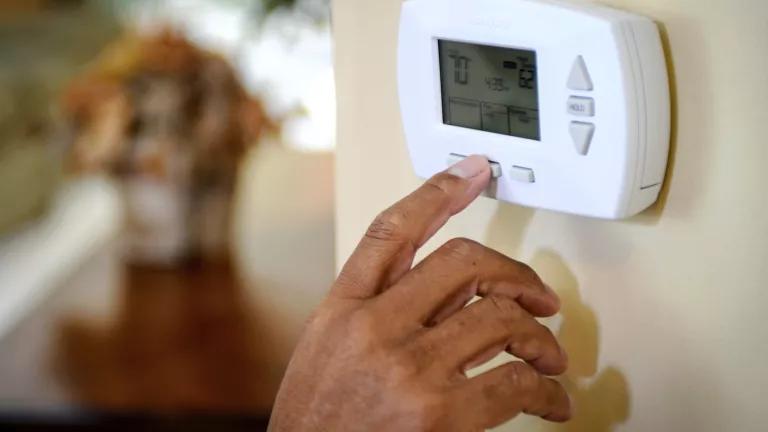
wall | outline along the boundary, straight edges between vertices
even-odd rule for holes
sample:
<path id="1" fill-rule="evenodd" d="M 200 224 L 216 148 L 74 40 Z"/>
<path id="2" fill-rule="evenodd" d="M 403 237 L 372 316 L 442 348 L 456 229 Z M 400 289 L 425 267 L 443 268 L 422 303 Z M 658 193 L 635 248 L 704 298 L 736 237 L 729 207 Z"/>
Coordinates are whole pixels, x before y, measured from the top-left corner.
<path id="1" fill-rule="evenodd" d="M 663 25 L 674 83 L 675 111 L 674 151 L 670 177 L 659 206 L 627 222 L 608 222 L 519 208 L 483 198 L 454 220 L 427 246 L 427 251 L 454 236 L 470 237 L 531 264 L 559 291 L 565 302 L 558 334 L 571 354 L 571 370 L 565 379 L 577 404 L 577 418 L 569 425 L 554 427 L 534 419 L 520 418 L 499 430 L 632 431 L 755 431 L 766 429 L 762 406 L 768 384 L 768 338 L 765 315 L 768 250 L 768 174 L 764 167 L 768 159 L 768 91 L 766 43 L 768 39 L 768 4 L 762 0 L 612 0 L 605 3 L 652 16 Z M 374 215 L 421 183 L 412 173 L 403 138 L 396 91 L 396 43 L 400 0 L 335 0 L 333 5 L 339 112 L 337 168 L 337 267 L 343 263 Z"/>
<path id="2" fill-rule="evenodd" d="M 235 212 L 234 241 L 238 267 L 248 287 L 244 299 L 249 303 L 259 344 L 258 358 L 262 380 L 260 390 L 265 400 L 258 403 L 271 404 L 307 318 L 324 297 L 334 278 L 333 260 L 334 238 L 333 154 L 325 152 L 301 152 L 267 141 L 256 149 L 250 152 L 241 169 Z"/>

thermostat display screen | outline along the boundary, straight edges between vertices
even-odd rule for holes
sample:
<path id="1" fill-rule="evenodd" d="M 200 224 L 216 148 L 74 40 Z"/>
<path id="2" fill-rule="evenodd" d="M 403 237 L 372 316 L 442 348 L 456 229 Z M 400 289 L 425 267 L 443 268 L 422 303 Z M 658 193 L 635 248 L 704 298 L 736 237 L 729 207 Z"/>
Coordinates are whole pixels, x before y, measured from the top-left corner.
<path id="1" fill-rule="evenodd" d="M 438 40 L 443 118 L 445 124 L 535 140 L 540 140 L 539 106 L 537 84 L 537 69 L 536 52 L 531 51 L 473 44 L 444 40 Z"/>

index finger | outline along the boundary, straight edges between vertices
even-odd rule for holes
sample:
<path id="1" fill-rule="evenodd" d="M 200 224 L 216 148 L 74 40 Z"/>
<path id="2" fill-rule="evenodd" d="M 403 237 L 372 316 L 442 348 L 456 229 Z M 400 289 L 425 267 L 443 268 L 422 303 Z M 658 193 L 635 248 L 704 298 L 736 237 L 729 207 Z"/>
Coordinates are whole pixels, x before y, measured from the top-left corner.
<path id="1" fill-rule="evenodd" d="M 417 250 L 445 224 L 449 218 L 463 210 L 482 193 L 489 183 L 491 174 L 487 159 L 481 156 L 471 156 L 433 177 L 411 194 L 377 216 L 343 268 L 332 293 L 343 297 L 360 299 L 373 297 L 401 278 L 410 268 Z"/>

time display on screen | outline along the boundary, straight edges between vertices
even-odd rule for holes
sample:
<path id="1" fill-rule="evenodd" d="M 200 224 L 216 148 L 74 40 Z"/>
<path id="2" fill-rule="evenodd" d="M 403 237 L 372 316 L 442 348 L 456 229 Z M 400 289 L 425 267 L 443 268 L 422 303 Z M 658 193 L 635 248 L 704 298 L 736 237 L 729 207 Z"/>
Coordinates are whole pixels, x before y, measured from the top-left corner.
<path id="1" fill-rule="evenodd" d="M 535 140 L 540 140 L 540 133 L 536 52 L 532 51 L 473 44 L 444 40 L 438 40 L 443 118 L 445 124 Z"/>

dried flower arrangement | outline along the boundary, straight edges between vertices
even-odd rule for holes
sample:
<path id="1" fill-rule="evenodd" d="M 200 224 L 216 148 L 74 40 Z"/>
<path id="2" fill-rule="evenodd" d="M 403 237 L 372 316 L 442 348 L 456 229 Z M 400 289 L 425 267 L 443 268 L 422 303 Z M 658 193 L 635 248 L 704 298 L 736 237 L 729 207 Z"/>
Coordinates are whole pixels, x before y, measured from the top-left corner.
<path id="1" fill-rule="evenodd" d="M 171 30 L 158 35 L 147 37 L 128 34 L 106 50 L 89 70 L 71 82 L 62 99 L 63 112 L 70 130 L 71 142 L 68 165 L 74 172 L 105 172 L 119 179 L 127 206 L 129 255 L 134 261 L 173 264 L 191 257 L 209 257 L 227 254 L 230 229 L 230 209 L 239 165 L 246 151 L 265 134 L 279 132 L 279 124 L 269 118 L 259 100 L 248 94 L 239 81 L 234 70 L 222 57 L 197 47 Z"/>

